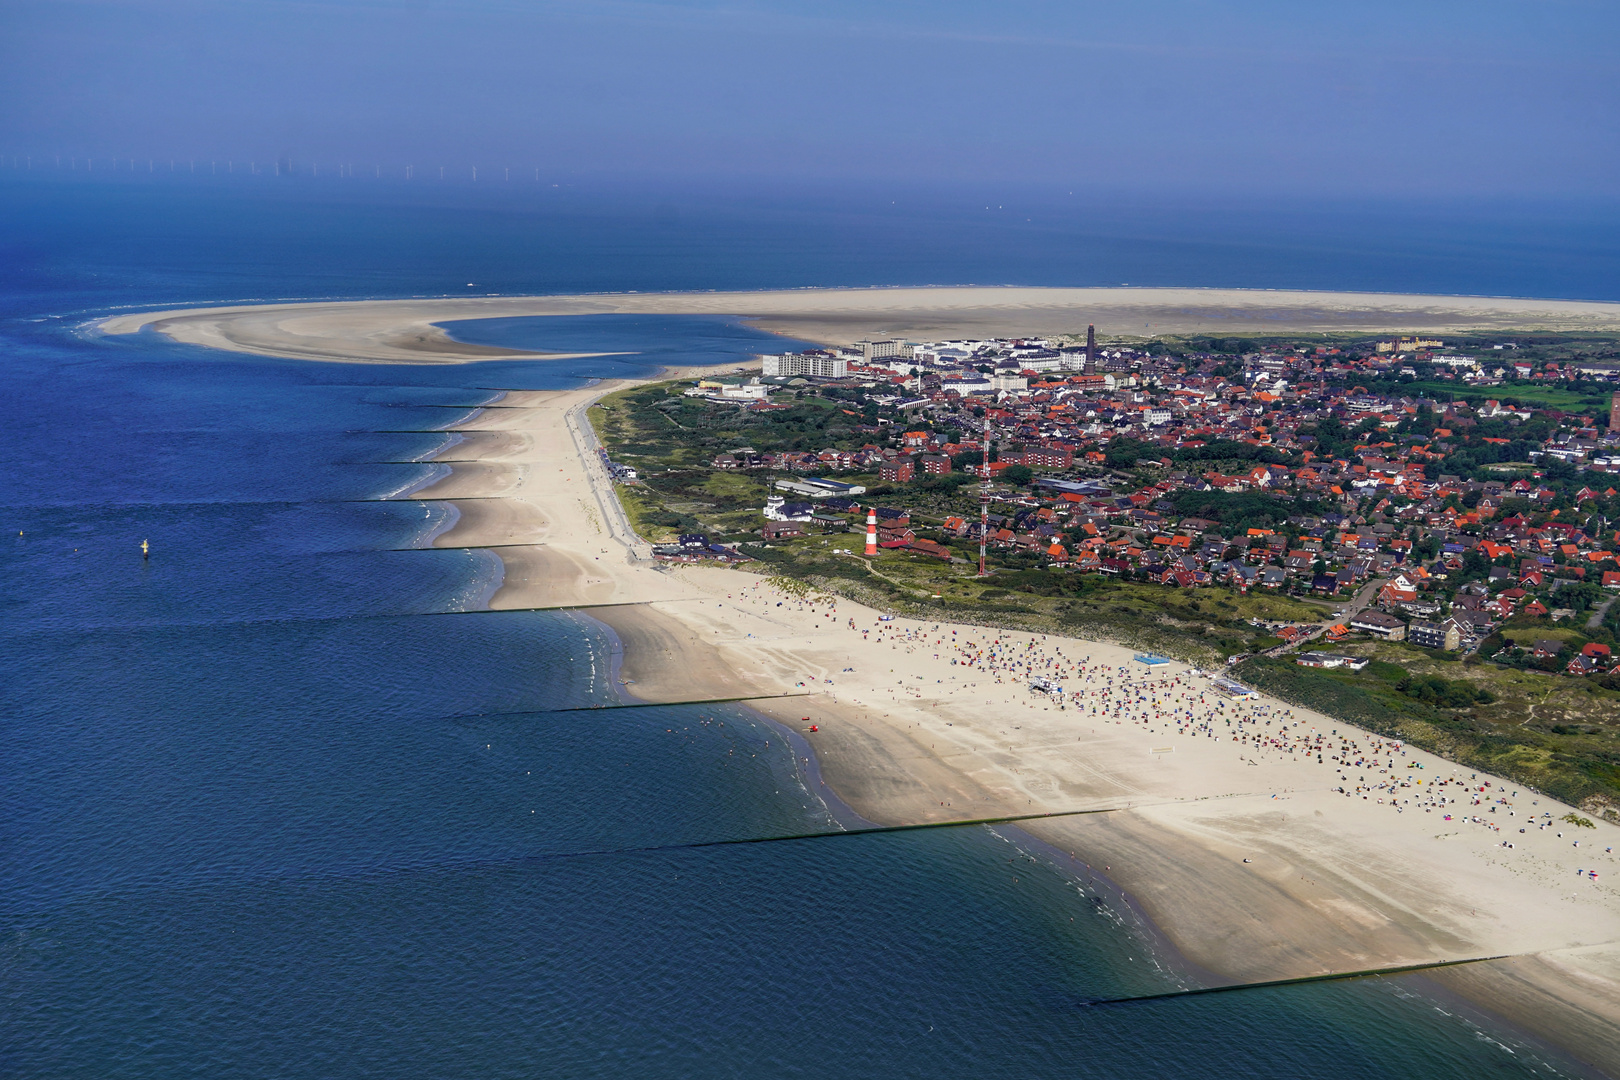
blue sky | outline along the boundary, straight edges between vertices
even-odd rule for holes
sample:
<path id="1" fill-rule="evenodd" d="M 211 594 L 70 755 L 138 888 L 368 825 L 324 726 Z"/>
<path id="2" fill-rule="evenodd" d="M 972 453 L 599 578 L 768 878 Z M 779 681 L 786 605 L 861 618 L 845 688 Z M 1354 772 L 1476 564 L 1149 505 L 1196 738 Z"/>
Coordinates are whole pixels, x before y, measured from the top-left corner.
<path id="1" fill-rule="evenodd" d="M 543 170 L 549 174 L 742 179 L 751 183 L 906 179 L 945 182 L 1015 181 L 1116 191 L 1608 199 L 1620 194 L 1620 3 L 1577 0 L 1289 3 L 1152 0 L 1131 3 L 779 2 L 296 2 L 289 0 L 0 0 L 0 153 L 313 160 Z"/>

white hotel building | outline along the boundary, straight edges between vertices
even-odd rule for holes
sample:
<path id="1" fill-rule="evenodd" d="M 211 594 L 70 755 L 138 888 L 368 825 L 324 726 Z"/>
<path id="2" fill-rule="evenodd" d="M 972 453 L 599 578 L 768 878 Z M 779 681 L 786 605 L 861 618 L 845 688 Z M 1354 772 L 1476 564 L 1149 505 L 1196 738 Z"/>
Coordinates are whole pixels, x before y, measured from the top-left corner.
<path id="1" fill-rule="evenodd" d="M 767 354 L 763 356 L 762 376 L 805 376 L 839 378 L 847 375 L 848 360 L 829 353 L 811 352 L 805 353 Z"/>

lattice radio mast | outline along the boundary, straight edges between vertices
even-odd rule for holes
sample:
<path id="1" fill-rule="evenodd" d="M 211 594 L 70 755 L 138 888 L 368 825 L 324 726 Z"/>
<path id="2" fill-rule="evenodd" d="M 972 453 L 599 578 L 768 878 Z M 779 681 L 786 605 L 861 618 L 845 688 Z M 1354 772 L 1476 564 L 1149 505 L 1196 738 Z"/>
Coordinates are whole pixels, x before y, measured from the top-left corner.
<path id="1" fill-rule="evenodd" d="M 986 576 L 986 556 L 988 521 L 988 513 L 990 497 L 989 447 L 990 441 L 990 412 L 986 406 L 982 442 L 981 520 L 978 575 L 981 579 Z"/>

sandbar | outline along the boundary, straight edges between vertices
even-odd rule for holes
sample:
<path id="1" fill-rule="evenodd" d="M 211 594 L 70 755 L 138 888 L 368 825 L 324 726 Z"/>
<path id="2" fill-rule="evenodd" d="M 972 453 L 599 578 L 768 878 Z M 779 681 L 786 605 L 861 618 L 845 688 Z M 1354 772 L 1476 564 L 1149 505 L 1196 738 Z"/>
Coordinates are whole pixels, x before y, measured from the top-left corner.
<path id="1" fill-rule="evenodd" d="M 486 297 L 243 305 L 120 315 L 97 324 L 104 334 L 130 334 L 149 327 L 178 341 L 267 356 L 369 363 L 464 363 L 490 359 L 563 358 L 607 354 L 527 353 L 457 342 L 440 324 L 489 318 L 616 314 L 680 314 L 746 318 L 761 328 L 793 338 L 830 344 L 870 337 L 943 338 L 1075 333 L 1094 323 L 1106 335 L 1129 337 L 1197 333 L 1381 332 L 1620 331 L 1620 302 L 1306 291 L 1175 288 L 1060 288 L 948 286 L 925 288 L 859 288 L 690 293 L 623 293 L 538 297 Z"/>

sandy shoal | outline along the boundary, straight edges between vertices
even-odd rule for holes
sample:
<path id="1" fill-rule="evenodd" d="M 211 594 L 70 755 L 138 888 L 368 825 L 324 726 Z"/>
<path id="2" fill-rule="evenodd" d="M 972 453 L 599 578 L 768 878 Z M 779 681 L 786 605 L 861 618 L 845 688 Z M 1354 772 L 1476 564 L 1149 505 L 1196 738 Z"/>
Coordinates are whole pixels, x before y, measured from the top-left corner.
<path id="1" fill-rule="evenodd" d="M 647 293 L 538 297 L 453 298 L 251 305 L 129 314 L 101 321 L 99 329 L 108 334 L 131 334 L 147 327 L 179 341 L 268 356 L 376 363 L 450 363 L 528 357 L 557 359 L 592 354 L 523 352 L 459 343 L 438 324 L 490 318 L 627 313 L 745 316 L 765 330 L 830 345 L 878 335 L 923 338 L 1083 332 L 1089 323 L 1110 337 L 1194 333 L 1253 334 L 1294 332 L 1620 330 L 1620 304 L 1582 301 L 1275 290 L 1136 288 L 941 287 L 820 289 L 717 293 Z"/>

